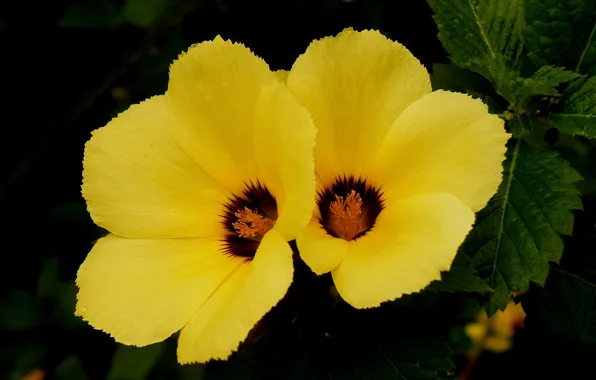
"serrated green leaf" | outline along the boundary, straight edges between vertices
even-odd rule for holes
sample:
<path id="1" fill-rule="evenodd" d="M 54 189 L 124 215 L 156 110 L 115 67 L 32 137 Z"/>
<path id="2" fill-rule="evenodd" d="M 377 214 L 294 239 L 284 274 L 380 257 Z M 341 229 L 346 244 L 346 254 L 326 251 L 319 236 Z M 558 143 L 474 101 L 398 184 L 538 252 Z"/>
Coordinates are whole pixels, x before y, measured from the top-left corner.
<path id="1" fill-rule="evenodd" d="M 507 91 L 508 85 L 519 76 L 516 67 L 523 47 L 522 32 L 524 26 L 523 7 L 521 0 L 427 0 L 435 13 L 435 17 L 439 30 L 439 38 L 455 64 L 463 68 L 477 72 L 489 79 L 500 94 L 509 100 L 512 96 Z"/>
<path id="2" fill-rule="evenodd" d="M 563 112 L 551 115 L 551 119 L 556 126 L 560 131 L 570 135 L 581 135 L 590 138 L 596 138 L 596 76 L 593 76 L 583 83 L 581 87 L 574 92 L 565 100 Z"/>
<path id="3" fill-rule="evenodd" d="M 532 97 L 539 96 L 557 96 L 559 93 L 556 88 L 559 84 L 567 83 L 581 76 L 581 75 L 571 71 L 566 70 L 561 67 L 543 66 L 529 78 L 519 78 L 512 83 L 510 91 L 513 96 L 513 101 L 510 107 L 523 111 L 528 109 L 528 102 Z"/>
<path id="4" fill-rule="evenodd" d="M 569 82 L 581 76 L 581 74 L 567 70 L 563 67 L 547 66 L 543 66 L 538 70 L 529 78 L 527 80 L 532 83 L 532 87 L 536 89 L 536 94 L 545 95 L 557 95 L 558 93 L 554 87 L 560 84 Z"/>
<path id="5" fill-rule="evenodd" d="M 0 300 L 0 310 L 3 310 L 0 314 L 0 330 L 21 331 L 30 329 L 38 326 L 41 321 L 41 314 L 40 306 L 30 294 L 24 291 L 13 291 Z"/>
<path id="6" fill-rule="evenodd" d="M 512 120 L 508 121 L 507 125 L 516 138 L 523 138 L 523 140 L 533 146 L 541 148 L 547 146 L 545 139 L 546 132 L 550 129 L 554 127 L 553 124 L 549 118 L 532 115 L 531 116 L 525 115 L 520 115 Z"/>
<path id="7" fill-rule="evenodd" d="M 434 281 L 424 290 L 432 291 L 455 292 L 492 292 L 492 289 L 487 285 L 485 281 L 480 278 L 473 266 L 469 264 L 458 265 L 454 264 L 448 272 L 441 272 L 441 281 Z"/>
<path id="8" fill-rule="evenodd" d="M 508 121 L 507 124 L 509 130 L 516 138 L 520 138 L 530 133 L 531 127 L 529 118 L 525 115 L 520 115 L 520 116 Z"/>
<path id="9" fill-rule="evenodd" d="M 525 31 L 525 41 L 529 56 L 537 66 L 548 65 L 563 66 L 571 70 L 591 74 L 596 74 L 596 2 L 592 0 L 525 0 L 524 3 L 526 24 Z"/>
<path id="10" fill-rule="evenodd" d="M 528 315 L 527 324 L 535 324 L 561 338 L 570 342 L 576 342 L 583 341 L 584 344 L 596 346 L 596 284 L 590 282 L 580 276 L 555 267 L 547 282 L 545 288 L 533 292 L 524 306 Z"/>
<path id="11" fill-rule="evenodd" d="M 119 346 L 114 355 L 110 370 L 107 376 L 107 380 L 143 380 L 149 372 L 154 366 L 162 355 L 164 347 L 160 342 L 146 347 Z"/>
<path id="12" fill-rule="evenodd" d="M 57 24 L 61 27 L 67 28 L 110 29 L 118 27 L 121 23 L 121 18 L 111 2 L 107 0 L 83 0 L 74 4 L 68 8 L 63 16 Z"/>
<path id="13" fill-rule="evenodd" d="M 169 9 L 173 2 L 170 0 L 126 0 L 121 10 L 122 18 L 127 22 L 138 27 L 145 28 L 150 26 L 155 23 L 155 21 L 162 17 L 165 11 Z"/>
<path id="14" fill-rule="evenodd" d="M 496 194 L 482 211 L 478 213 L 474 228 L 460 249 L 470 257 L 481 275 L 488 279 L 488 284 L 494 289 L 487 307 L 487 314 L 492 315 L 499 309 L 504 310 L 513 291 L 526 292 L 531 282 L 543 285 L 548 275 L 549 261 L 559 262 L 563 249 L 563 242 L 560 235 L 571 235 L 573 227 L 573 215 L 570 210 L 583 208 L 578 191 L 574 183 L 582 178 L 568 163 L 555 152 L 530 146 L 518 139 L 508 151 L 504 167 L 503 181 Z"/>

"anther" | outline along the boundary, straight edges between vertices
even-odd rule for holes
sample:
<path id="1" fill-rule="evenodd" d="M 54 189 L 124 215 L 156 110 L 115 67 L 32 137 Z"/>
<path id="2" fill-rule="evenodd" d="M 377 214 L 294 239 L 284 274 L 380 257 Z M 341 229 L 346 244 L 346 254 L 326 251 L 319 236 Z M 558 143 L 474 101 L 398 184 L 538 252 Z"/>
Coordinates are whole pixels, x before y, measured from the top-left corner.
<path id="1" fill-rule="evenodd" d="M 360 234 L 368 229 L 365 222 L 362 217 L 362 198 L 355 190 L 351 190 L 347 196 L 341 196 L 335 195 L 335 200 L 330 203 L 329 210 L 330 214 L 329 221 L 329 228 L 333 230 L 341 238 L 347 240 L 352 240 Z"/>
<path id="2" fill-rule="evenodd" d="M 275 221 L 263 216 L 256 210 L 251 210 L 247 206 L 243 210 L 233 213 L 238 220 L 232 224 L 233 227 L 240 237 L 247 238 L 261 238 L 275 225 Z"/>

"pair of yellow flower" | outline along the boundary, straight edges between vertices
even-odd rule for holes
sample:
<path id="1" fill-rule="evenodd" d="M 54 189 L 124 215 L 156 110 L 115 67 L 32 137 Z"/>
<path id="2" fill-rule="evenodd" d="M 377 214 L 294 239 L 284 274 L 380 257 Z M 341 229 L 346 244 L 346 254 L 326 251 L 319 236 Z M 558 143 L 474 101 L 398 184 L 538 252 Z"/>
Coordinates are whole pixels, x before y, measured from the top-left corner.
<path id="1" fill-rule="evenodd" d="M 483 207 L 499 186 L 507 136 L 499 118 L 488 113 L 486 105 L 466 95 L 431 90 L 428 72 L 406 48 L 374 31 L 358 32 L 348 29 L 336 36 L 314 41 L 288 72 L 271 72 L 267 64 L 245 47 L 218 38 L 195 45 L 172 64 L 167 93 L 134 105 L 95 133 L 85 148 L 83 194 L 94 221 L 112 233 L 98 241 L 79 270 L 76 314 L 122 343 L 141 346 L 161 341 L 179 330 L 178 357 L 181 364 L 227 358 L 247 336 L 255 324 L 283 298 L 293 278 L 292 250 L 288 242 L 296 240 L 301 257 L 317 275 L 330 272 L 340 296 L 356 308 L 368 308 L 422 289 L 449 267 L 457 249 L 474 223 L 474 213 Z"/>

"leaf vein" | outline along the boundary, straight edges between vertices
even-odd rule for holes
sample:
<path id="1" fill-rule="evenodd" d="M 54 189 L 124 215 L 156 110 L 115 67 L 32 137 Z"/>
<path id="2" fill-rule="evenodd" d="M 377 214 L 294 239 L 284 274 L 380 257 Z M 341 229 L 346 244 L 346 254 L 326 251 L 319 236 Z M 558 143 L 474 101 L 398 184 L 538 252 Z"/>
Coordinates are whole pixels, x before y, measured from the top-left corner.
<path id="1" fill-rule="evenodd" d="M 497 244 L 495 250 L 495 256 L 493 264 L 493 272 L 491 275 L 491 287 L 494 288 L 494 276 L 498 259 L 502 236 L 504 233 L 504 225 L 506 213 L 506 205 L 509 201 L 508 200 L 511 188 L 512 180 L 521 144 L 521 140 L 517 140 L 513 153 L 511 164 L 509 171 L 509 176 L 505 191 L 504 197 L 504 201 L 501 207 L 503 211 L 501 219 L 497 236 Z"/>
<path id="2" fill-rule="evenodd" d="M 476 24 L 480 31 L 481 36 L 487 48 L 493 59 L 496 59 L 496 55 L 494 50 L 489 41 L 485 31 L 483 27 L 482 21 L 481 21 L 477 12 L 476 8 L 473 3 L 472 0 L 468 0 L 467 2 L 470 9 L 473 15 L 475 24 Z"/>
<path id="3" fill-rule="evenodd" d="M 583 50 L 575 70 L 577 72 L 579 72 L 580 67 L 590 46 L 592 42 L 592 40 L 596 30 L 596 19 L 587 41 L 586 45 Z"/>

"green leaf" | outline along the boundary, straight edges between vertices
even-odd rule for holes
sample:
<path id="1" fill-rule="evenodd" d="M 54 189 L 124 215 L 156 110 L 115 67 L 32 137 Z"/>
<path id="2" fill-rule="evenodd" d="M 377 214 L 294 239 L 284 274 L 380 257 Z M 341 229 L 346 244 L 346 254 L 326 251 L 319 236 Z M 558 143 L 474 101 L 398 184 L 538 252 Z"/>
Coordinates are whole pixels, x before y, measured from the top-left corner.
<path id="1" fill-rule="evenodd" d="M 545 139 L 546 132 L 554 127 L 552 121 L 546 117 L 531 115 L 532 116 L 524 115 L 520 115 L 512 120 L 508 121 L 509 128 L 516 138 L 523 138 L 525 142 L 526 142 L 533 146 L 542 148 L 547 146 Z"/>
<path id="2" fill-rule="evenodd" d="M 287 351 L 271 356 L 271 352 L 256 351 L 253 356 L 235 357 L 227 362 L 211 363 L 207 365 L 202 380 L 258 380 L 270 377 L 271 372 L 276 374 L 275 378 L 287 380 L 326 380 L 330 379 L 349 380 L 381 379 L 394 380 L 418 379 L 423 380 L 439 380 L 454 370 L 454 364 L 451 359 L 453 353 L 442 339 L 419 336 L 418 338 L 402 339 L 398 341 L 376 342 L 369 342 L 343 354 L 341 363 L 322 363 L 310 357 L 307 353 Z"/>
<path id="3" fill-rule="evenodd" d="M 111 2 L 107 0 L 83 0 L 76 3 L 67 9 L 65 13 L 58 23 L 59 27 L 70 28 L 79 28 L 98 29 L 102 28 L 111 29 L 118 27 L 121 23 L 120 16 Z"/>
<path id="4" fill-rule="evenodd" d="M 52 316 L 57 324 L 64 329 L 72 329 L 85 326 L 84 321 L 79 317 L 75 316 L 76 297 L 78 290 L 74 282 L 64 282 L 59 285 L 54 296 L 54 308 L 52 312 Z"/>
<path id="5" fill-rule="evenodd" d="M 520 75 L 516 69 L 523 46 L 522 33 L 524 22 L 522 0 L 427 0 L 435 13 L 435 17 L 439 30 L 439 38 L 455 64 L 463 68 L 480 73 L 491 81 L 497 91 L 506 98 L 510 100 L 510 95 L 507 91 L 507 86 Z"/>
<path id="6" fill-rule="evenodd" d="M 106 380 L 140 380 L 145 379 L 147 375 L 157 362 L 162 355 L 164 349 L 163 344 L 159 343 L 144 347 L 119 346 L 114 355 L 111 367 Z"/>
<path id="7" fill-rule="evenodd" d="M 487 93 L 492 90 L 491 84 L 485 78 L 478 74 L 468 70 L 464 69 L 452 64 L 433 63 L 432 70 L 431 81 L 433 90 L 445 90 L 469 93 L 467 92 Z"/>
<path id="8" fill-rule="evenodd" d="M 563 241 L 560 235 L 571 235 L 573 227 L 573 213 L 569 210 L 582 208 L 578 190 L 573 184 L 582 178 L 568 163 L 555 152 L 530 146 L 518 139 L 508 151 L 504 167 L 503 181 L 496 194 L 482 211 L 478 213 L 474 228 L 462 246 L 461 251 L 469 256 L 481 275 L 488 279 L 488 283 L 494 290 L 486 309 L 489 315 L 505 308 L 514 290 L 523 293 L 529 288 L 530 282 L 544 284 L 549 272 L 549 261 L 559 262 L 563 249 Z"/>
<path id="9" fill-rule="evenodd" d="M 570 135 L 581 135 L 590 138 L 596 138 L 596 76 L 588 78 L 578 90 L 574 92 L 565 100 L 563 112 L 551 115 L 551 119 L 556 126 L 560 131 Z"/>
<path id="10" fill-rule="evenodd" d="M 13 291 L 0 300 L 0 310 L 3 310 L 0 314 L 0 330 L 22 331 L 37 327 L 41 321 L 40 308 L 35 299 L 28 293 L 24 291 Z"/>
<path id="11" fill-rule="evenodd" d="M 122 18 L 127 22 L 133 25 L 143 28 L 149 27 L 157 20 L 169 9 L 173 2 L 170 0 L 126 0 L 121 10 Z"/>
<path id="12" fill-rule="evenodd" d="M 571 71 L 566 70 L 562 67 L 544 66 L 528 78 L 519 78 L 512 83 L 510 91 L 513 96 L 513 100 L 511 107 L 519 110 L 523 112 L 530 108 L 528 103 L 533 97 L 540 96 L 558 96 L 559 94 L 556 88 L 558 85 L 569 82 L 581 76 L 581 75 Z"/>
<path id="13" fill-rule="evenodd" d="M 49 259 L 45 262 L 43 266 L 38 280 L 37 289 L 37 294 L 39 298 L 51 298 L 55 296 L 58 291 L 60 285 L 59 274 L 59 266 L 58 259 L 54 257 Z"/>
<path id="14" fill-rule="evenodd" d="M 492 289 L 480 278 L 471 264 L 458 264 L 454 263 L 449 271 L 441 273 L 441 281 L 434 281 L 424 290 L 432 291 L 455 292 L 492 292 Z"/>
<path id="15" fill-rule="evenodd" d="M 435 63 L 432 70 L 431 81 L 433 90 L 445 90 L 466 93 L 483 101 L 489 108 L 489 112 L 496 114 L 502 113 L 503 109 L 494 101 L 493 97 L 495 94 L 491 84 L 487 79 L 478 74 L 468 70 L 464 69 L 452 64 L 445 64 Z"/>
<path id="16" fill-rule="evenodd" d="M 451 358 L 453 354 L 450 349 L 441 339 L 416 340 L 418 339 L 398 344 L 379 345 L 377 355 L 374 355 L 370 363 L 360 362 L 357 368 L 361 368 L 365 369 L 369 366 L 372 367 L 370 371 L 366 371 L 360 379 L 394 379 L 398 380 L 409 379 L 421 379 L 435 380 L 442 379 L 455 368 Z"/>
<path id="17" fill-rule="evenodd" d="M 525 30 L 525 41 L 529 56 L 537 66 L 548 65 L 564 66 L 569 69 L 592 75 L 596 73 L 596 3 L 592 0 L 524 0 L 526 25 Z"/>
<path id="18" fill-rule="evenodd" d="M 562 67 L 544 66 L 538 70 L 529 78 L 524 81 L 530 84 L 524 90 L 533 94 L 544 95 L 559 95 L 555 87 L 563 83 L 569 82 L 581 76 L 580 74 L 567 70 Z"/>
<path id="19" fill-rule="evenodd" d="M 57 380 L 86 380 L 87 376 L 84 371 L 82 364 L 79 359 L 76 355 L 71 355 L 58 365 L 55 371 L 53 378 Z"/>
<path id="20" fill-rule="evenodd" d="M 542 331 L 547 331 L 571 343 L 582 342 L 588 345 L 596 346 L 596 284 L 588 281 L 579 275 L 554 267 L 544 289 L 531 293 L 532 297 L 528 297 L 528 301 L 523 304 L 529 317 L 527 323 L 540 325 Z"/>

